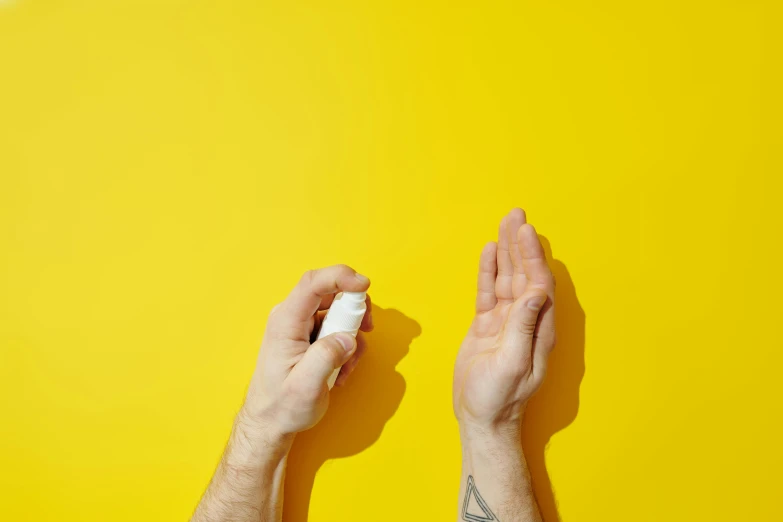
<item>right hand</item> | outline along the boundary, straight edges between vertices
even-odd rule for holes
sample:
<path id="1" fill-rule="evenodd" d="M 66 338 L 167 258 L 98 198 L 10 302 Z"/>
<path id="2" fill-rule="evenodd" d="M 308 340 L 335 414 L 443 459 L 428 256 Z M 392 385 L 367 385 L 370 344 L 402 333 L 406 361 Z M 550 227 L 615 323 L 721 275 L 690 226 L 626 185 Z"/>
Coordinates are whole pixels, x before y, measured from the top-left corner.
<path id="1" fill-rule="evenodd" d="M 475 428 L 482 433 L 495 432 L 499 429 L 517 434 L 526 402 L 540 386 L 544 378 L 548 356 L 555 344 L 554 315 L 554 280 L 535 229 L 527 223 L 522 209 L 513 209 L 501 222 L 498 242 L 487 243 L 481 255 L 475 318 L 458 354 L 455 367 L 453 391 L 454 410 L 462 428 Z"/>
<path id="2" fill-rule="evenodd" d="M 273 308 L 270 314 L 255 370 L 243 409 L 246 416 L 272 430 L 274 436 L 283 437 L 308 429 L 317 423 L 325 414 L 329 400 L 328 378 L 334 370 L 343 366 L 337 384 L 343 383 L 365 348 L 360 335 L 358 341 L 346 333 L 338 333 L 327 336 L 311 344 L 326 310 L 330 307 L 336 294 L 343 291 L 366 292 L 370 285 L 370 280 L 344 264 L 306 272 L 285 301 Z M 367 309 L 359 330 L 368 331 L 372 329 L 371 303 L 368 296 Z"/>

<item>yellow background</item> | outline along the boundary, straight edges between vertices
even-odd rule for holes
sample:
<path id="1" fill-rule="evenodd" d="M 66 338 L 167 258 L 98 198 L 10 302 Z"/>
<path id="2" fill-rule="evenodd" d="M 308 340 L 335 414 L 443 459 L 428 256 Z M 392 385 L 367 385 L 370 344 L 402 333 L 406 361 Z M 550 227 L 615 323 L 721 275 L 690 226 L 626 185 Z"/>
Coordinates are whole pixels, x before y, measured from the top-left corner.
<path id="1" fill-rule="evenodd" d="M 328 420 L 296 445 L 289 472 L 287 521 L 304 522 L 311 482 L 310 521 L 455 520 L 460 446 L 450 403 L 452 361 L 472 314 L 478 253 L 508 209 L 519 204 L 551 246 L 558 280 L 559 344 L 545 388 L 530 409 L 525 441 L 539 496 L 551 522 L 554 489 L 564 521 L 782 520 L 780 291 L 781 190 L 779 65 L 773 52 L 775 1 L 426 2 L 92 1 L 4 0 L 0 6 L 0 517 L 9 521 L 187 520 L 215 467 L 251 373 L 267 314 L 306 269 L 344 261 L 371 276 L 380 325 L 352 382 L 337 394 Z"/>

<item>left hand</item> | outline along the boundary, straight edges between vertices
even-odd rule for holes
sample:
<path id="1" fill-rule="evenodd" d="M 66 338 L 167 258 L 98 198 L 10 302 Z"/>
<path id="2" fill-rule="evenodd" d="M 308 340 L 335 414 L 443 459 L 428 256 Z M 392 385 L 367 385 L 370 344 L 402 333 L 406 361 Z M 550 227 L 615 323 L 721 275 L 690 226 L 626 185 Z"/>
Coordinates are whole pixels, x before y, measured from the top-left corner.
<path id="1" fill-rule="evenodd" d="M 286 300 L 274 308 L 270 314 L 255 370 L 243 408 L 245 415 L 262 424 L 276 436 L 288 436 L 312 427 L 321 419 L 327 410 L 329 399 L 328 378 L 336 368 L 343 366 L 336 384 L 341 386 L 364 351 L 364 343 L 360 333 L 356 340 L 348 333 L 331 334 L 311 344 L 325 313 L 339 292 L 366 292 L 370 284 L 370 280 L 344 264 L 306 272 Z M 367 297 L 367 309 L 359 330 L 368 331 L 372 329 L 371 303 Z"/>

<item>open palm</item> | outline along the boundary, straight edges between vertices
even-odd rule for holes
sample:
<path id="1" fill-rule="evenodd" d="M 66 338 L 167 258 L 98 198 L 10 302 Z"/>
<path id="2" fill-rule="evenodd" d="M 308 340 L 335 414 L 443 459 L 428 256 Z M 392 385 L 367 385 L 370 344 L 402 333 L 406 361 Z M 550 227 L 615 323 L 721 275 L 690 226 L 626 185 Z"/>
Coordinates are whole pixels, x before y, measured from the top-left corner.
<path id="1" fill-rule="evenodd" d="M 488 243 L 483 249 L 480 260 L 475 318 L 460 348 L 455 367 L 453 394 L 454 411 L 459 421 L 489 427 L 508 422 L 519 422 L 527 399 L 540 387 L 545 374 L 547 358 L 555 343 L 554 323 L 554 280 L 535 229 L 526 222 L 525 212 L 517 208 L 503 218 L 500 225 L 498 241 Z"/>

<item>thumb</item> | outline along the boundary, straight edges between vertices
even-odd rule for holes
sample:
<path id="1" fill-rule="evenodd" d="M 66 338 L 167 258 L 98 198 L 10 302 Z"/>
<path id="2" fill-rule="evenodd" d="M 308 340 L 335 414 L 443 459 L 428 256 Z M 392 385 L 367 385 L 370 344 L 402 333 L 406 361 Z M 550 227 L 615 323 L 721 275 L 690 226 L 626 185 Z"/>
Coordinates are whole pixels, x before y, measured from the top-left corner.
<path id="1" fill-rule="evenodd" d="M 526 365 L 528 369 L 532 359 L 533 341 L 539 314 L 548 297 L 543 289 L 534 289 L 527 292 L 512 305 L 507 319 L 499 352 L 505 363 L 509 364 L 513 368 L 518 368 L 522 365 Z"/>
<path id="2" fill-rule="evenodd" d="M 356 349 L 356 339 L 348 333 L 337 332 L 318 340 L 309 347 L 302 358 L 296 365 L 292 371 L 292 376 L 296 374 L 295 378 L 301 380 L 299 384 L 304 388 L 312 388 L 313 392 L 320 391 L 333 371 L 348 361 Z"/>

